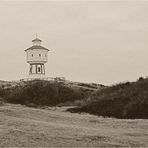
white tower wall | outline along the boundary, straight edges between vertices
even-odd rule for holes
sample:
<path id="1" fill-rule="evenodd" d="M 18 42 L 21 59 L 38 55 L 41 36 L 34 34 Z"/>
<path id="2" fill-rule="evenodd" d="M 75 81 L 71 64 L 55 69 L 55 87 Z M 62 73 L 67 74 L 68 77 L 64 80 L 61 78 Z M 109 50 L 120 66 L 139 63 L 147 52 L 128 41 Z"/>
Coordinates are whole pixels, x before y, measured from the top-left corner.
<path id="1" fill-rule="evenodd" d="M 26 51 L 27 57 L 27 62 L 30 63 L 39 63 L 37 62 L 46 63 L 48 60 L 48 51 L 43 49 L 31 49 Z"/>

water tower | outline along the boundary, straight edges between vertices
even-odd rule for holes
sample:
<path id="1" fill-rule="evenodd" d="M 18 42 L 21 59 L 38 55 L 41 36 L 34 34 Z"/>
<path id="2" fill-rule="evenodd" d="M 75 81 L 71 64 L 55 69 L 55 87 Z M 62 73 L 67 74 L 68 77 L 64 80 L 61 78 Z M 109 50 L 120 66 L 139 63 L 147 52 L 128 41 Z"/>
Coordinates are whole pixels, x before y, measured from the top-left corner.
<path id="1" fill-rule="evenodd" d="M 40 40 L 40 39 L 36 37 L 33 41 L 32 39 L 33 44 L 34 45 L 29 48 L 25 50 L 27 58 L 27 64 L 28 62 L 30 66 L 29 71 L 29 77 L 27 78 L 34 79 L 40 79 L 45 78 L 45 63 L 47 63 L 48 57 L 48 51 L 50 50 L 42 46 L 41 45 L 42 40 Z"/>

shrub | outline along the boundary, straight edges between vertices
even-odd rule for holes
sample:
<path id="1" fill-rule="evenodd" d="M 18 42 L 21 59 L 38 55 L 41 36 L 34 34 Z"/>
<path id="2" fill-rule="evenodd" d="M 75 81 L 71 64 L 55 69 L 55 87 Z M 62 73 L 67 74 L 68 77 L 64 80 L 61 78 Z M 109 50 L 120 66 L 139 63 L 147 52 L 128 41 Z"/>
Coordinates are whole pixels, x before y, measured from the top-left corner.
<path id="1" fill-rule="evenodd" d="M 30 106 L 41 106 L 45 105 L 52 106 L 60 104 L 58 103 L 72 102 L 76 100 L 80 100 L 84 98 L 85 97 L 85 93 L 83 93 L 83 91 L 79 89 L 76 90 L 72 88 L 66 86 L 61 83 L 56 82 L 42 81 L 31 81 L 30 83 L 29 81 L 26 85 L 13 87 L 14 88 L 7 89 L 7 95 L 5 96 L 5 100 L 7 100 L 7 102 L 19 104 L 24 104 Z"/>
<path id="2" fill-rule="evenodd" d="M 132 119 L 139 118 L 148 118 L 148 79 L 140 79 L 139 81 L 130 83 L 131 82 L 122 83 L 109 87 L 103 89 L 99 91 L 98 91 L 91 96 L 91 102 L 90 100 L 87 104 L 83 105 L 80 107 L 72 109 L 69 109 L 69 111 L 76 112 L 86 112 L 100 116 L 114 117 L 119 118 L 134 118 Z"/>

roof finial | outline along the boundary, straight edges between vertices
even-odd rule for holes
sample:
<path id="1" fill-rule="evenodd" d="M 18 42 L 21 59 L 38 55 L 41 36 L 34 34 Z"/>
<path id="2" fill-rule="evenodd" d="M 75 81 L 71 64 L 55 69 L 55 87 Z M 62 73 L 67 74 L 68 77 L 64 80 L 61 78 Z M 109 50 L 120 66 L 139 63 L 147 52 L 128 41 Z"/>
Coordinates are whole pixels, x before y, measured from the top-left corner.
<path id="1" fill-rule="evenodd" d="M 36 38 L 38 38 L 38 34 L 36 32 Z"/>

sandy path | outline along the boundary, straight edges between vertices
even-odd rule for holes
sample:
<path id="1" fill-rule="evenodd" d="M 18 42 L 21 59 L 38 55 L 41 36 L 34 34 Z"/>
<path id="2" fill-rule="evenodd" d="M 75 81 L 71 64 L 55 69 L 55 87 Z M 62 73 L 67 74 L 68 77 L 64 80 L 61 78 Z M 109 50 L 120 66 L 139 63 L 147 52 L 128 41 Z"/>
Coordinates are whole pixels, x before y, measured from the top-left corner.
<path id="1" fill-rule="evenodd" d="M 0 147 L 4 146 L 5 147 L 20 147 L 24 146 L 29 147 L 35 146 L 33 147 L 61 146 L 66 147 L 66 146 L 70 147 L 85 146 L 83 147 L 90 146 L 104 146 L 109 147 L 114 146 L 112 147 L 119 146 L 148 147 L 148 120 L 123 120 L 107 118 L 100 118 L 92 115 L 86 114 L 74 114 L 67 112 L 65 112 L 65 108 L 57 108 L 39 109 L 24 107 L 20 105 L 13 105 L 7 104 L 0 107 Z"/>

